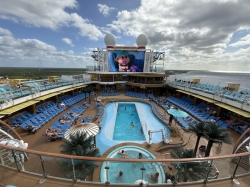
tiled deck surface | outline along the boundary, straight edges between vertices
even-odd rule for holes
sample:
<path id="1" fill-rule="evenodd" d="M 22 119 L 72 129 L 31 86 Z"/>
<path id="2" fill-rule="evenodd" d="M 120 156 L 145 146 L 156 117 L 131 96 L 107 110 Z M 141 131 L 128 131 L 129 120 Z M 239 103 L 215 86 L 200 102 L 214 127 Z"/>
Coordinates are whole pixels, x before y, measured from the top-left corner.
<path id="1" fill-rule="evenodd" d="M 29 174 L 22 172 L 18 172 L 14 170 L 0 167 L 0 184 L 5 186 L 9 184 L 15 185 L 19 187 L 38 186 L 49 186 L 53 187 L 62 186 L 106 186 L 103 184 L 97 184 L 75 183 L 72 181 L 65 181 L 48 178 L 46 180 L 43 184 L 39 184 L 39 182 L 42 177 Z M 32 135 L 27 135 L 27 132 L 17 129 L 17 131 L 23 139 L 24 141 L 29 143 L 29 149 L 37 150 L 47 152 L 56 153 L 60 153 L 60 146 L 63 140 L 52 142 L 45 142 L 45 138 L 46 137 L 42 136 L 46 129 L 52 125 L 62 114 L 61 113 L 52 120 L 45 124 L 36 134 Z M 242 186 L 246 187 L 250 186 L 250 175 L 236 179 L 240 182 L 240 185 L 237 185 L 230 180 L 223 181 L 204 184 L 188 185 L 191 186 L 212 186 L 219 186 L 223 187 L 232 186 Z M 212 149 L 210 156 L 215 156 L 220 155 L 231 154 L 234 144 L 230 145 L 224 145 L 221 147 L 215 144 Z M 122 101 L 137 101 L 137 98 L 128 97 L 123 95 L 118 96 L 108 97 L 100 97 L 104 103 L 117 100 Z M 148 150 L 152 153 L 157 157 L 161 154 L 154 151 L 159 147 L 165 144 L 162 143 L 154 144 L 148 146 L 146 143 L 138 145 L 139 144 L 132 144 L 135 145 L 140 146 Z M 183 132 L 183 139 L 186 144 L 185 148 L 194 148 L 195 143 L 196 139 L 191 137 L 189 142 L 188 140 L 191 134 L 187 132 Z M 93 181 L 100 181 L 100 169 L 96 169 L 93 175 L 86 180 Z M 224 169 L 220 171 L 220 176 L 218 177 L 223 177 L 223 170 L 227 173 L 235 166 L 231 167 L 221 161 L 219 164 Z M 97 112 L 93 105 L 81 116 L 94 116 Z M 239 134 L 229 129 L 234 143 L 240 136 Z M 111 151 L 120 146 L 120 144 L 111 148 L 102 155 L 102 157 L 106 157 Z M 171 137 L 174 143 L 178 143 L 182 142 L 180 138 Z M 162 108 L 158 107 L 159 111 L 163 114 L 168 118 L 168 115 L 164 112 Z M 204 139 L 200 139 L 200 145 L 202 144 L 206 145 L 207 141 Z M 161 152 L 162 154 L 170 151 L 166 149 Z M 163 169 L 167 172 L 168 168 L 166 167 Z M 65 111 L 62 113 L 66 113 L 69 109 Z M 225 176 L 225 177 L 229 176 L 226 173 Z M 129 145 L 125 143 L 122 145 Z M 119 186 L 114 184 L 112 186 Z M 119 184 L 120 187 L 124 185 Z"/>

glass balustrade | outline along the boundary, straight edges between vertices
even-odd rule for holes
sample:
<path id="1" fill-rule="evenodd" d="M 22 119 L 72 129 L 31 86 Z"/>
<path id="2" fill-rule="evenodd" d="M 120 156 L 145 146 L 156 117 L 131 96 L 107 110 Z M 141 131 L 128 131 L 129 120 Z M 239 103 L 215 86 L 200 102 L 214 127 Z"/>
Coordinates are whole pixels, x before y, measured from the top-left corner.
<path id="1" fill-rule="evenodd" d="M 200 183 L 217 181 L 219 179 L 229 179 L 246 174 L 250 174 L 249 165 L 249 159 L 250 153 L 243 153 L 245 156 L 232 155 L 227 158 L 211 157 L 206 160 L 203 158 L 196 158 L 185 161 L 182 159 L 169 159 L 169 156 L 163 157 L 158 157 L 155 159 L 143 159 L 143 162 L 138 159 L 131 159 L 127 158 L 121 159 L 91 158 L 91 160 L 84 157 L 76 159 L 69 155 L 51 156 L 52 153 L 33 153 L 36 151 L 25 150 L 26 152 L 21 151 L 17 148 L 12 149 L 8 148 L 8 150 L 5 145 L 0 145 L 1 150 L 0 159 L 0 164 L 3 166 L 9 167 L 15 170 L 37 174 L 46 177 L 55 177 L 59 179 L 65 179 L 90 183 L 94 182 L 106 184 L 133 184 L 144 185 L 164 184 L 171 185 L 175 184 Z"/>

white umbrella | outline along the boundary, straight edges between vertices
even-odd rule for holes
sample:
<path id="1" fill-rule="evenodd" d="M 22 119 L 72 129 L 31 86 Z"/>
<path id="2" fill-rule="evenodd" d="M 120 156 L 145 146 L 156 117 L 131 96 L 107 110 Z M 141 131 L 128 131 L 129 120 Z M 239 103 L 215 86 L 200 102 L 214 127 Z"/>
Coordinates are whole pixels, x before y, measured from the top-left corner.
<path id="1" fill-rule="evenodd" d="M 87 138 L 91 136 L 95 136 L 99 131 L 99 127 L 94 123 L 84 123 L 82 124 L 81 124 L 73 126 L 66 131 L 64 137 L 64 138 L 68 140 L 70 139 L 70 135 L 74 135 L 73 136 L 77 134 L 78 131 L 79 133 L 84 132 L 87 136 Z"/>

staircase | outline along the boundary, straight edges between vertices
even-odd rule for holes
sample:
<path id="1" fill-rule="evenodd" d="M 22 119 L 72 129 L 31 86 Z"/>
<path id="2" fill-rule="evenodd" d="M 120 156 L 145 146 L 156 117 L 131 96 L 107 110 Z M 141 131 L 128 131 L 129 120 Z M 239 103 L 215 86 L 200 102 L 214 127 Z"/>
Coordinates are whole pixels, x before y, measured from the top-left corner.
<path id="1" fill-rule="evenodd" d="M 12 168 L 16 168 L 15 159 L 13 155 L 13 152 L 7 149 L 0 147 L 0 164 L 4 166 L 8 166 Z M 8 145 L 10 144 L 14 145 L 15 143 L 19 144 L 19 140 L 14 139 L 14 138 L 4 131 L 0 129 L 0 144 Z M 16 159 L 17 163 L 19 163 L 18 167 L 20 168 L 18 169 L 24 170 L 24 166 L 23 165 L 24 161 L 24 157 L 25 157 L 24 153 L 19 152 L 15 151 L 14 152 Z"/>
<path id="2" fill-rule="evenodd" d="M 239 145 L 234 153 L 234 154 L 248 152 L 246 148 L 246 146 L 249 146 L 250 140 L 250 136 L 247 138 L 240 144 Z M 248 170 L 249 170 L 250 166 L 249 161 L 250 163 L 249 156 L 243 156 L 241 159 L 241 160 L 239 164 L 239 166 L 240 166 Z M 234 163 L 237 163 L 238 162 L 238 158 L 233 158 L 231 161 Z"/>

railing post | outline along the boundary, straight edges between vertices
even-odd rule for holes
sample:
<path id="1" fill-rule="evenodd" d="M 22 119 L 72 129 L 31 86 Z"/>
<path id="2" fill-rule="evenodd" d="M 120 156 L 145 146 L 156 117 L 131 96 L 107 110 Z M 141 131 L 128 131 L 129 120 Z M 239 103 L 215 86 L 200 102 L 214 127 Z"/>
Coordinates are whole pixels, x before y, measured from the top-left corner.
<path id="1" fill-rule="evenodd" d="M 141 181 L 140 186 L 143 186 L 143 177 L 145 176 L 143 176 L 145 169 L 143 166 L 142 168 L 140 168 L 142 172 L 142 177 Z"/>
<path id="2" fill-rule="evenodd" d="M 14 158 L 17 170 L 20 171 L 19 167 L 18 166 L 16 155 L 14 150 L 11 150 L 12 154 L 12 155 Z"/>
<path id="3" fill-rule="evenodd" d="M 43 173 L 43 177 L 46 178 L 47 176 L 47 174 L 45 172 L 44 163 L 43 165 L 44 161 L 45 160 L 43 160 L 41 155 L 39 155 L 41 164 L 42 166 Z"/>
<path id="4" fill-rule="evenodd" d="M 238 161 L 235 168 L 232 176 L 231 177 L 232 180 L 235 176 L 237 170 L 242 157 L 239 157 Z"/>
<path id="5" fill-rule="evenodd" d="M 106 171 L 107 181 L 104 183 L 108 185 L 111 183 L 108 181 L 108 173 L 109 168 L 107 164 L 107 160 L 106 162 L 106 164 L 105 169 Z"/>
<path id="6" fill-rule="evenodd" d="M 208 180 L 208 177 L 211 170 L 211 166 L 212 166 L 213 161 L 212 159 L 209 163 L 208 170 L 206 177 L 204 181 L 205 184 Z"/>
<path id="7" fill-rule="evenodd" d="M 180 166 L 180 163 L 178 163 L 176 167 L 176 172 L 175 177 L 173 183 L 173 185 L 176 185 L 177 184 L 177 180 L 178 172 L 180 168 L 179 164 Z"/>
<path id="8" fill-rule="evenodd" d="M 73 180 L 76 181 L 77 181 L 75 174 L 75 170 L 74 166 L 75 166 L 73 159 L 71 158 L 72 165 L 73 173 Z"/>

